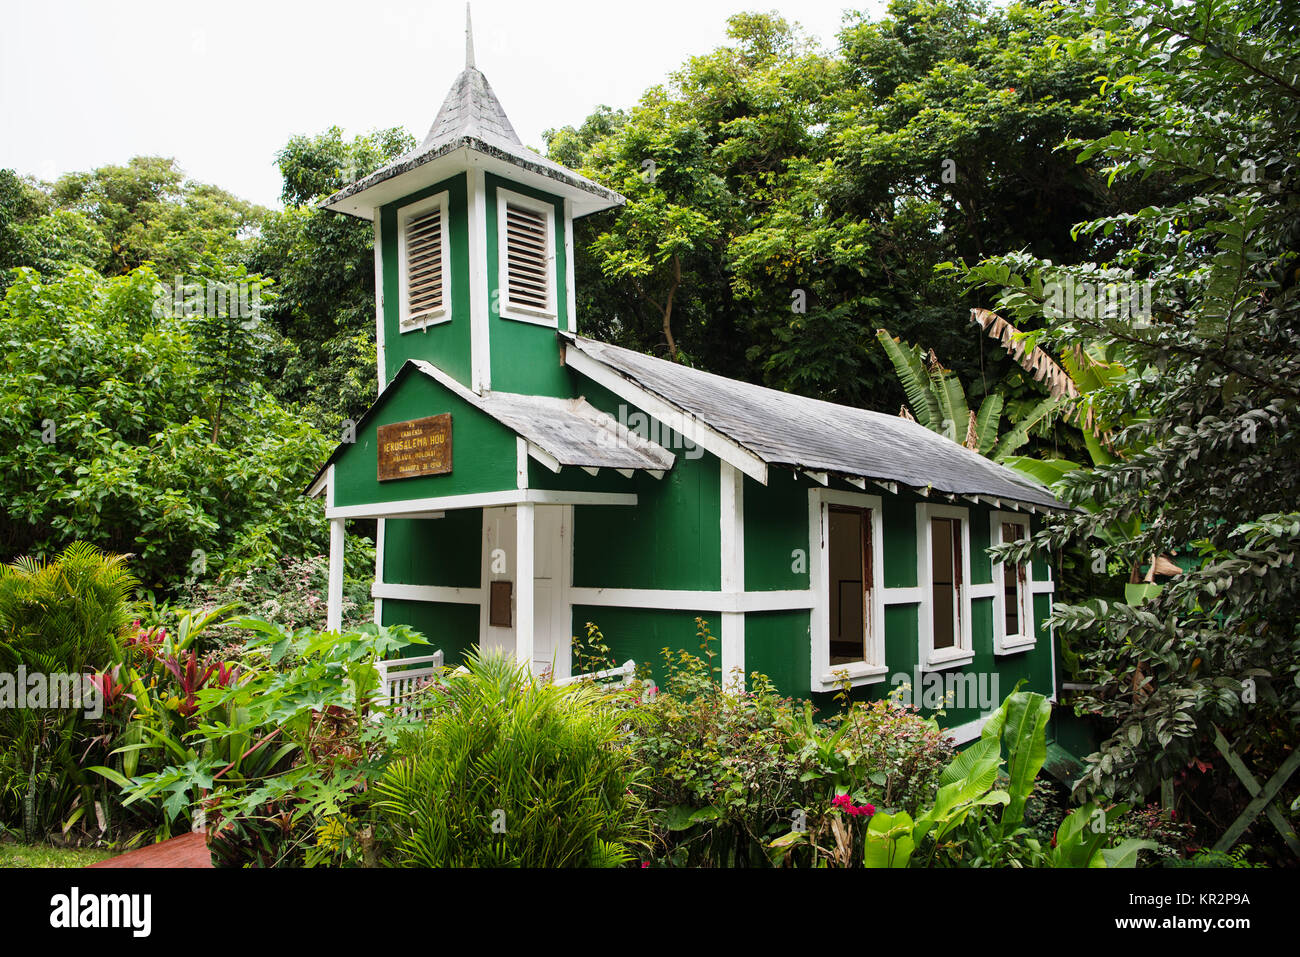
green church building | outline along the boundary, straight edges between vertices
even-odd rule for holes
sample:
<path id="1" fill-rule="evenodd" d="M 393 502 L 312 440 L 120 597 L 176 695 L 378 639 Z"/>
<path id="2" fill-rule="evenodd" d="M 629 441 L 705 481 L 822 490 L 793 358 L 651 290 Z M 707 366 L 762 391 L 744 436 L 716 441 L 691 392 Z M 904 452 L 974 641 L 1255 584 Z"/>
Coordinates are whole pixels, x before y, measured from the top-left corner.
<path id="1" fill-rule="evenodd" d="M 900 683 L 959 691 L 943 719 L 960 743 L 978 735 L 982 716 L 1018 683 L 1056 699 L 1054 641 L 1046 626 L 1054 586 L 1046 562 L 1010 567 L 990 561 L 988 546 L 1032 534 L 1043 511 L 1063 508 L 1049 491 L 913 421 L 762 388 L 587 338 L 576 326 L 573 221 L 624 202 L 620 195 L 523 147 L 475 59 L 467 35 L 467 61 L 420 146 L 323 201 L 324 208 L 374 222 L 378 398 L 320 470 L 307 492 L 324 498 L 330 529 L 329 627 L 340 625 L 345 522 L 376 518 L 375 619 L 414 626 L 453 664 L 474 647 L 503 650 L 540 673 L 571 677 L 571 637 L 595 622 L 617 658 L 655 665 L 663 648 L 697 650 L 696 617 L 709 621 L 728 682 L 761 671 L 786 695 L 808 698 L 850 684 L 864 696 L 885 695 Z"/>

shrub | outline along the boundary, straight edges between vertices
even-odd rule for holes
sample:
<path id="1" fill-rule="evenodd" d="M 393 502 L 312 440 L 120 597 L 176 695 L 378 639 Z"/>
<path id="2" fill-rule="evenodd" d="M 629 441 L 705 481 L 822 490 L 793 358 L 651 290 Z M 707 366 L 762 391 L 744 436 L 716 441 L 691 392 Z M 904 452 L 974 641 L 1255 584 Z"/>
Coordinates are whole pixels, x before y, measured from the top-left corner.
<path id="1" fill-rule="evenodd" d="M 328 558 L 318 555 L 308 555 L 249 569 L 226 579 L 189 579 L 177 587 L 172 604 L 154 608 L 154 624 L 170 624 L 175 616 L 171 606 L 204 610 L 233 603 L 247 615 L 291 629 L 303 628 L 322 631 L 326 628 L 327 603 Z M 370 580 L 345 576 L 342 626 L 345 631 L 372 619 L 373 603 L 369 595 Z M 349 535 L 349 543 L 356 554 L 348 564 L 373 570 L 374 552 L 368 540 Z M 229 629 L 225 629 L 225 637 L 230 641 Z"/>
<path id="2" fill-rule="evenodd" d="M 253 633 L 241 653 L 238 670 L 223 667 L 202 680 L 190 699 L 151 697 L 138 675 L 132 686 L 145 693 L 146 712 L 128 726 L 141 728 L 139 744 L 120 747 L 123 762 L 143 750 L 160 758 L 146 774 L 108 767 L 94 769 L 123 788 L 130 801 L 159 805 L 168 821 L 191 819 L 199 807 L 205 812 L 214 863 L 225 866 L 351 865 L 373 863 L 374 825 L 368 790 L 383 769 L 393 740 L 410 723 L 375 712 L 372 706 L 377 688 L 376 660 L 425 641 L 405 627 L 382 628 L 371 624 L 341 634 L 289 629 L 256 619 L 242 619 L 234 624 Z M 179 649 L 169 643 L 158 654 L 162 658 Z"/>
<path id="3" fill-rule="evenodd" d="M 538 682 L 513 660 L 498 656 L 470 656 L 466 673 L 453 673 L 427 705 L 426 728 L 405 737 L 395 759 L 377 785 L 378 807 L 395 838 L 387 859 L 400 866 L 521 866 L 525 867 L 616 866 L 632 861 L 632 848 L 644 840 L 638 802 L 632 790 L 635 774 L 630 754 L 619 743 L 622 714 L 606 703 L 600 691 L 584 684 L 564 687 Z"/>
<path id="4" fill-rule="evenodd" d="M 862 819 L 876 803 L 911 807 L 930 798 L 952 750 L 939 727 L 911 710 L 886 702 L 856 705 L 822 723 L 815 720 L 811 702 L 801 705 L 777 693 L 767 676 L 751 674 L 749 692 L 720 686 L 707 622 L 697 620 L 701 655 L 664 650 L 664 692 L 635 707 L 641 718 L 629 726 L 629 742 L 638 761 L 647 767 L 645 782 L 653 820 L 656 852 L 664 862 L 677 866 L 763 866 L 816 863 L 860 864 L 861 837 L 852 838 L 851 819 Z M 773 847 L 772 841 L 792 830 L 808 838 Z"/>
<path id="5" fill-rule="evenodd" d="M 33 673 L 87 674 L 107 669 L 118 653 L 132 616 L 128 598 L 136 582 L 125 566 L 125 556 L 107 556 L 90 544 L 72 543 L 50 564 L 28 558 L 0 567 L 0 670 L 12 672 L 21 666 Z M 97 726 L 80 709 L 20 708 L 0 707 L 0 824 L 20 827 L 29 842 L 60 830 L 75 806 L 92 807 L 99 781 L 82 770 L 84 756 L 99 745 Z"/>

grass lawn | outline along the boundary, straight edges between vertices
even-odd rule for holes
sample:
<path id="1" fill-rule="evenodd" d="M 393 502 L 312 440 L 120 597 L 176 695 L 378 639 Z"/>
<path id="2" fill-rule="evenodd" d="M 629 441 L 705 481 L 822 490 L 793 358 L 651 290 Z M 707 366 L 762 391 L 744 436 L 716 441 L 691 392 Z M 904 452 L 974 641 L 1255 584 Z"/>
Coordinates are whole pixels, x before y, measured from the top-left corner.
<path id="1" fill-rule="evenodd" d="M 78 849 L 58 848 L 47 845 L 31 845 L 0 843 L 0 868 L 77 868 L 86 866 L 109 857 L 110 851 L 103 849 Z"/>

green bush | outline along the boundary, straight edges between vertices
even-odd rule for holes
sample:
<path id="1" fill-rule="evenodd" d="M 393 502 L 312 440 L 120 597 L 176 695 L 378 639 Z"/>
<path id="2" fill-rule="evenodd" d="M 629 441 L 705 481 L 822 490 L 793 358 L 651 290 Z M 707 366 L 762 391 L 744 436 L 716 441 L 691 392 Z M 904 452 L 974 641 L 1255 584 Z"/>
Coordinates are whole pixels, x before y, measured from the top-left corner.
<path id="1" fill-rule="evenodd" d="M 0 671 L 13 673 L 22 666 L 30 673 L 88 674 L 105 671 L 118 656 L 133 613 L 128 598 L 136 584 L 122 556 L 108 556 L 86 543 L 72 543 L 54 562 L 45 563 L 28 558 L 0 567 Z M 84 813 L 99 795 L 103 784 L 83 771 L 84 757 L 101 746 L 98 723 L 77 709 L 0 707 L 0 825 L 21 829 L 28 842 L 59 831 L 77 806 Z"/>
<path id="2" fill-rule="evenodd" d="M 538 682 L 512 660 L 497 656 L 470 656 L 466 673 L 450 673 L 445 687 L 430 698 L 426 728 L 406 737 L 378 786 L 378 807 L 394 837 L 388 860 L 399 866 L 458 867 L 462 866 L 585 867 L 617 866 L 630 862 L 644 837 L 631 755 L 619 742 L 624 715 L 608 704 L 600 691 L 584 684 L 562 687 Z"/>
<path id="3" fill-rule="evenodd" d="M 378 660 L 426 642 L 403 625 L 384 629 L 371 623 L 342 633 L 287 628 L 257 619 L 241 619 L 231 624 L 253 635 L 239 652 L 237 665 L 193 666 L 194 627 L 145 646 L 128 679 L 136 697 L 123 723 L 114 765 L 92 769 L 119 786 L 128 804 L 159 809 L 166 822 L 192 820 L 200 807 L 205 812 L 210 850 L 217 866 L 261 867 L 315 865 L 354 866 L 374 863 L 375 831 L 369 789 L 385 765 L 398 732 L 414 725 L 375 710 Z M 201 630 L 215 620 L 209 617 L 197 620 Z"/>
<path id="4" fill-rule="evenodd" d="M 629 742 L 638 762 L 646 766 L 645 784 L 654 827 L 655 853 L 662 862 L 675 866 L 732 867 L 834 863 L 846 866 L 860 865 L 861 836 L 854 839 L 848 821 L 873 803 L 910 809 L 931 798 L 953 749 L 935 723 L 891 702 L 856 704 L 826 720 L 816 721 L 811 703 L 798 704 L 778 694 L 767 677 L 752 673 L 749 692 L 721 687 L 713 664 L 712 638 L 706 622 L 698 620 L 701 655 L 664 651 L 664 689 L 658 695 L 633 706 L 640 718 L 629 725 Z M 796 844 L 772 848 L 772 842 L 792 829 L 805 837 Z"/>

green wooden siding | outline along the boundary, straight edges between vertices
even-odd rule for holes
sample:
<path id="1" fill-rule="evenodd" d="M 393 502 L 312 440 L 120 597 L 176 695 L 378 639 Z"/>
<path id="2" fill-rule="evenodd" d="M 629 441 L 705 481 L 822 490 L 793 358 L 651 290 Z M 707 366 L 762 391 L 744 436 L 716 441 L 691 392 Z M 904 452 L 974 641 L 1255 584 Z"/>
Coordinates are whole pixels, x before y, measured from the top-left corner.
<path id="1" fill-rule="evenodd" d="M 659 481 L 644 475 L 636 479 L 637 506 L 576 506 L 574 510 L 574 585 L 592 587 L 715 590 L 720 587 L 720 487 L 718 461 L 710 455 L 692 461 L 679 454 L 676 465 Z"/>
<path id="2" fill-rule="evenodd" d="M 440 650 L 444 652 L 444 664 L 454 668 L 463 661 L 466 654 L 474 650 L 477 645 L 480 613 L 477 605 L 425 602 L 384 599 L 381 623 L 385 625 L 406 624 L 422 634 L 430 644 L 429 650 L 411 651 L 412 656 Z"/>
<path id="3" fill-rule="evenodd" d="M 422 373 L 411 374 L 385 397 L 369 422 L 357 433 L 357 441 L 346 448 L 335 463 L 335 506 L 345 506 L 512 489 L 516 487 L 516 444 L 513 432 Z M 444 413 L 452 414 L 453 469 L 449 474 L 377 481 L 377 426 Z"/>
<path id="4" fill-rule="evenodd" d="M 746 614 L 745 631 L 745 670 L 748 686 L 753 686 L 748 677 L 756 672 L 766 675 L 784 695 L 806 699 L 811 693 L 810 676 L 811 649 L 810 616 L 806 610 L 753 613 Z"/>
<path id="5" fill-rule="evenodd" d="M 554 208 L 555 289 L 558 329 L 569 331 L 567 272 L 563 199 L 491 174 L 486 174 L 486 247 L 492 389 L 501 391 L 569 397 L 569 377 L 559 362 L 555 328 L 500 317 L 499 311 L 498 189 L 504 189 L 548 203 Z"/>
<path id="6" fill-rule="evenodd" d="M 769 473 L 769 483 L 766 487 L 746 476 L 744 481 L 745 555 L 745 588 L 754 591 L 808 589 L 810 580 L 808 569 L 812 559 L 809 550 L 808 486 L 791 471 L 772 469 Z"/>
<path id="7" fill-rule="evenodd" d="M 572 616 L 573 635 L 586 635 L 586 622 L 593 622 L 599 627 L 616 661 L 621 663 L 632 659 L 639 665 L 648 665 L 655 680 L 661 684 L 666 677 L 662 649 L 667 648 L 673 653 L 683 650 L 696 654 L 700 652 L 695 617 L 706 619 L 715 638 L 720 634 L 720 617 L 714 613 L 675 609 L 644 609 L 591 606 L 574 606 Z M 714 650 L 719 652 L 720 642 L 714 642 Z M 720 652 L 715 661 L 720 665 Z"/>
<path id="8" fill-rule="evenodd" d="M 393 378 L 407 359 L 425 359 L 464 384 L 471 383 L 469 251 L 465 174 L 458 175 L 379 208 L 382 255 L 382 293 L 384 317 L 385 385 Z M 448 192 L 448 222 L 449 228 L 451 321 L 404 333 L 400 330 L 400 305 L 402 293 L 399 280 L 398 212 L 401 208 L 443 191 Z"/>
<path id="9" fill-rule="evenodd" d="M 387 583 L 472 588 L 479 588 L 481 575 L 482 527 L 482 509 L 449 510 L 442 519 L 387 519 L 385 525 L 384 579 Z"/>

